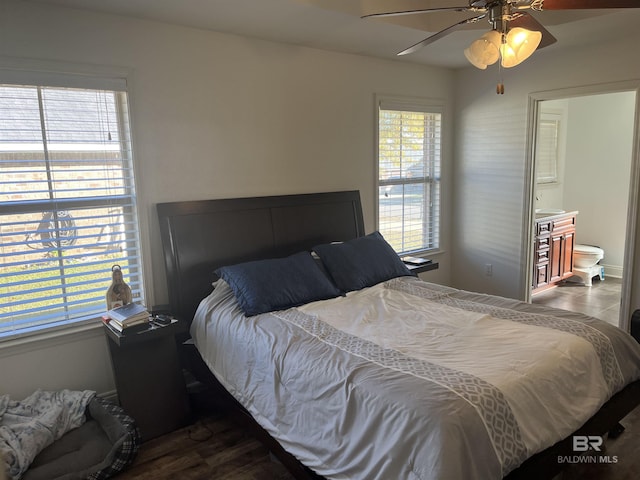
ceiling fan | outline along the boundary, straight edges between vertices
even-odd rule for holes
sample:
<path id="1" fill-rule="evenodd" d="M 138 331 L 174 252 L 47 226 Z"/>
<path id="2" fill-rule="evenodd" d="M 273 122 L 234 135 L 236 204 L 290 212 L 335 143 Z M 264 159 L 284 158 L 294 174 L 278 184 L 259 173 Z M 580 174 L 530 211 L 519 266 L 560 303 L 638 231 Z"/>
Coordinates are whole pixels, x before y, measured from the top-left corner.
<path id="1" fill-rule="evenodd" d="M 362 16 L 362 18 L 379 18 L 450 11 L 465 13 L 477 13 L 478 15 L 465 19 L 450 26 L 401 51 L 398 55 L 410 54 L 467 25 L 487 19 L 491 26 L 491 30 L 475 41 L 465 50 L 465 56 L 477 68 L 484 69 L 500 60 L 500 67 L 510 68 L 522 62 L 536 50 L 552 44 L 558 41 L 527 10 L 539 11 L 556 10 L 599 9 L 640 8 L 640 1 L 636 0 L 469 0 L 469 5 L 462 6 L 427 8 L 373 13 Z M 504 86 L 499 82 L 497 93 L 504 93 Z"/>

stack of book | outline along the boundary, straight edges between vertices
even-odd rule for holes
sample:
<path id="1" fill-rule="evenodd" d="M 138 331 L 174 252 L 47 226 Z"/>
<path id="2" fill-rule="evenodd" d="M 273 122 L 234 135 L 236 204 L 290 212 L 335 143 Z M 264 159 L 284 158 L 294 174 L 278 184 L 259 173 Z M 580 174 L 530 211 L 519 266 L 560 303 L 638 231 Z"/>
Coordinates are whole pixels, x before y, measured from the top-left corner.
<path id="1" fill-rule="evenodd" d="M 104 319 L 107 324 L 119 332 L 124 333 L 135 330 L 139 330 L 146 327 L 149 321 L 150 314 L 144 306 L 138 303 L 132 303 L 118 307 L 108 311 Z"/>

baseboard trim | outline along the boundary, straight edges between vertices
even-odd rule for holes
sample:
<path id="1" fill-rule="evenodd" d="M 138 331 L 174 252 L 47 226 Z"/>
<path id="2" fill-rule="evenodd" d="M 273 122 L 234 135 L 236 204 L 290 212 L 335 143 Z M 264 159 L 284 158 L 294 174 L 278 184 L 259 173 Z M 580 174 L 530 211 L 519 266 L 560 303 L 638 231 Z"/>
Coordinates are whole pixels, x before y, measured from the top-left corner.
<path id="1" fill-rule="evenodd" d="M 97 396 L 111 403 L 114 403 L 119 405 L 119 400 L 116 389 L 111 391 L 104 392 L 100 393 L 97 393 Z"/>
<path id="2" fill-rule="evenodd" d="M 605 278 L 608 276 L 614 278 L 622 278 L 623 276 L 623 271 L 624 271 L 622 266 L 609 265 L 605 264 L 601 264 L 602 268 L 603 266 L 605 270 Z"/>

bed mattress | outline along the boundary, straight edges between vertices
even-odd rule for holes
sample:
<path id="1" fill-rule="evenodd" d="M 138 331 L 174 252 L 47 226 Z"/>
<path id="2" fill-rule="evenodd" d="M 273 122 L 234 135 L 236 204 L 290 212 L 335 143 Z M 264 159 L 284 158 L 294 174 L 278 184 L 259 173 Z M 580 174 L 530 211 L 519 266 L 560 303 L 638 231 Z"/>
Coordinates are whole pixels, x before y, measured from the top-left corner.
<path id="1" fill-rule="evenodd" d="M 222 281 L 199 306 L 190 331 L 202 358 L 220 382 L 282 446 L 315 472 L 329 479 L 454 479 L 485 480 L 502 478 L 527 458 L 573 433 L 615 393 L 640 377 L 640 346 L 627 334 L 612 325 L 584 315 L 431 284 L 412 277 L 401 277 L 336 298 L 310 303 L 297 308 L 249 317 L 243 315 L 230 288 Z"/>

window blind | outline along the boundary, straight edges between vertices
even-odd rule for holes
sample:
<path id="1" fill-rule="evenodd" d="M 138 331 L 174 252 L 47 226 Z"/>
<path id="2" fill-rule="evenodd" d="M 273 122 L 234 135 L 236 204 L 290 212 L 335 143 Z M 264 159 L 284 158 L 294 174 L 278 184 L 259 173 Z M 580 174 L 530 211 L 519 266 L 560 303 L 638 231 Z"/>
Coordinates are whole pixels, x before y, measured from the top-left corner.
<path id="1" fill-rule="evenodd" d="M 544 112 L 541 116 L 538 126 L 536 149 L 536 157 L 537 183 L 552 183 L 558 181 L 558 175 L 557 170 L 558 166 L 559 144 L 559 136 L 561 121 L 561 115 Z"/>
<path id="2" fill-rule="evenodd" d="M 140 300 L 143 290 L 128 108 L 126 91 L 95 90 L 41 86 L 1 84 L 0 92 L 0 337 L 77 322 L 98 316 L 106 310 L 105 293 L 111 282 L 111 266 L 120 265 L 135 297 Z"/>
<path id="3" fill-rule="evenodd" d="M 380 103 L 378 118 L 378 186 L 379 190 L 378 213 L 378 229 L 398 253 L 410 253 L 439 248 L 440 175 L 442 122 L 440 108 L 432 107 Z"/>

